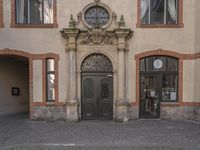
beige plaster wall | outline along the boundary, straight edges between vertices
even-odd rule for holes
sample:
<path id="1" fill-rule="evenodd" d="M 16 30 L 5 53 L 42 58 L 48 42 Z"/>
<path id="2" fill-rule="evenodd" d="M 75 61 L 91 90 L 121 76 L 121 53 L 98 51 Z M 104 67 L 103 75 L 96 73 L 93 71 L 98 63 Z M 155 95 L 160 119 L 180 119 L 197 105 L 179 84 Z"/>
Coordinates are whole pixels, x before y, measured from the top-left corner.
<path id="1" fill-rule="evenodd" d="M 42 85 L 43 87 L 42 69 L 42 61 L 40 60 L 33 60 L 33 102 L 43 102 L 43 90 Z"/>
<path id="2" fill-rule="evenodd" d="M 195 3 L 195 52 L 200 52 L 200 27 L 199 29 L 200 25 L 200 18 L 199 14 L 200 6 L 200 1 L 198 0 L 196 0 Z"/>
<path id="3" fill-rule="evenodd" d="M 200 59 L 196 59 L 198 60 L 195 60 L 195 65 L 194 68 L 195 66 L 194 73 L 194 99 L 196 102 L 200 102 Z"/>
<path id="4" fill-rule="evenodd" d="M 192 60 L 186 60 L 185 62 L 184 60 L 183 67 L 183 102 L 193 102 L 194 98 L 194 94 L 193 96 L 194 92 L 194 61 Z"/>
<path id="5" fill-rule="evenodd" d="M 0 115 L 10 114 L 14 113 L 25 112 L 29 110 L 29 100 L 28 73 L 28 65 L 21 61 L 17 61 L 13 59 L 9 58 L 2 58 L 1 56 L 0 61 Z M 14 87 L 19 87 L 20 89 L 20 96 L 12 96 L 11 93 L 11 88 Z"/>
<path id="6" fill-rule="evenodd" d="M 130 50 L 128 56 L 128 74 L 127 74 L 129 82 L 128 87 L 127 98 L 132 101 L 136 100 L 135 99 L 135 77 L 136 71 L 134 58 L 135 54 L 150 50 L 154 50 L 160 48 L 168 50 L 174 50 L 181 53 L 193 53 L 195 46 L 194 42 L 195 40 L 195 19 L 195 6 L 195 2 L 200 0 L 184 0 L 183 14 L 184 28 L 136 28 L 137 18 L 137 0 L 117 0 L 113 1 L 109 0 L 102 0 L 102 2 L 109 6 L 118 16 L 118 20 L 121 14 L 123 14 L 127 27 L 134 30 L 134 35 L 130 41 Z M 75 16 L 87 5 L 92 2 L 95 2 L 92 0 L 57 0 L 57 10 L 58 28 L 53 28 L 47 29 L 41 28 L 10 28 L 11 18 L 11 0 L 4 0 L 3 4 L 4 10 L 4 21 L 5 27 L 2 29 L 0 29 L 0 49 L 5 48 L 10 48 L 23 50 L 32 53 L 40 53 L 51 52 L 56 53 L 60 55 L 59 66 L 59 101 L 65 101 L 67 94 L 67 67 L 68 69 L 67 60 L 67 55 L 65 51 L 65 41 L 61 35 L 59 31 L 68 26 L 69 19 L 71 14 Z M 35 91 L 35 100 L 40 98 L 41 94 L 37 95 Z M 184 76 L 189 76 L 186 71 Z M 183 86 L 187 86 L 187 81 Z M 184 98 L 189 99 L 191 96 Z M 186 65 L 191 67 L 191 64 Z M 37 91 L 40 91 L 41 86 Z"/>

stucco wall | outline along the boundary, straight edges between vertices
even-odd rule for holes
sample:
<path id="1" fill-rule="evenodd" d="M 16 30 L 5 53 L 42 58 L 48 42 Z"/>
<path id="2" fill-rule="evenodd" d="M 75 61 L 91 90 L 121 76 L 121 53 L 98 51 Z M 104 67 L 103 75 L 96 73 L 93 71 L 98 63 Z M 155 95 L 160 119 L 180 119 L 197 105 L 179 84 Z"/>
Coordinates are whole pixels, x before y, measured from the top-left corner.
<path id="1" fill-rule="evenodd" d="M 194 99 L 193 95 L 194 93 L 194 60 L 185 60 L 183 64 L 184 68 L 183 66 L 183 102 L 192 102 Z"/>
<path id="2" fill-rule="evenodd" d="M 196 0 L 195 3 L 195 50 L 196 52 L 200 52 L 200 27 L 199 29 L 200 25 L 200 19 L 199 15 L 200 5 L 200 1 L 198 0 Z"/>
<path id="3" fill-rule="evenodd" d="M 198 60 L 195 60 L 195 64 L 194 75 L 194 99 L 196 102 L 200 102 L 200 59 L 196 59 Z"/>
<path id="4" fill-rule="evenodd" d="M 195 37 L 200 35 L 195 36 L 197 25 L 194 29 L 195 23 L 195 7 L 194 7 L 199 0 L 184 0 L 183 12 L 183 16 L 184 28 L 136 28 L 137 18 L 137 0 L 117 0 L 113 1 L 109 0 L 102 0 L 102 2 L 109 6 L 118 16 L 118 20 L 121 14 L 123 14 L 127 27 L 134 30 L 134 35 L 129 43 L 130 47 L 128 57 L 128 87 L 127 98 L 131 101 L 135 101 L 135 80 L 136 70 L 134 56 L 139 53 L 150 50 L 154 50 L 159 48 L 176 51 L 182 53 L 194 53 L 195 45 Z M 0 30 L 0 49 L 6 48 L 10 48 L 22 50 L 27 51 L 31 53 L 40 53 L 51 52 L 56 53 L 60 55 L 59 66 L 59 100 L 64 102 L 67 97 L 67 83 L 68 85 L 67 76 L 67 70 L 68 66 L 67 61 L 68 61 L 66 52 L 65 51 L 65 41 L 61 35 L 59 31 L 68 26 L 69 18 L 72 13 L 75 17 L 81 11 L 82 11 L 85 6 L 94 1 L 92 0 L 57 0 L 57 12 L 58 28 L 50 28 L 46 29 L 42 28 L 10 28 L 11 18 L 11 0 L 4 0 L 3 4 L 4 10 L 4 23 L 5 27 Z M 191 85 L 190 78 L 189 78 L 191 70 L 189 72 L 185 71 L 184 74 L 186 81 L 184 84 L 184 100 L 190 101 L 193 97 L 190 92 L 190 90 L 185 90 Z M 193 61 L 187 61 L 186 67 L 190 67 Z M 41 93 L 40 95 L 33 98 L 39 100 L 41 96 Z"/>
<path id="5" fill-rule="evenodd" d="M 43 84 L 42 69 L 42 61 L 40 60 L 34 60 L 33 63 L 33 101 L 36 102 L 43 102 L 43 87 L 42 89 Z"/>
<path id="6" fill-rule="evenodd" d="M 12 58 L 13 59 L 9 59 L 1 58 L 0 61 L 0 115 L 10 114 L 15 113 L 24 112 L 29 110 L 29 94 L 28 89 L 29 91 L 28 84 L 28 64 L 24 64 L 26 63 L 20 61 L 16 61 Z M 19 87 L 20 89 L 20 96 L 12 96 L 11 93 L 11 88 L 14 87 Z"/>

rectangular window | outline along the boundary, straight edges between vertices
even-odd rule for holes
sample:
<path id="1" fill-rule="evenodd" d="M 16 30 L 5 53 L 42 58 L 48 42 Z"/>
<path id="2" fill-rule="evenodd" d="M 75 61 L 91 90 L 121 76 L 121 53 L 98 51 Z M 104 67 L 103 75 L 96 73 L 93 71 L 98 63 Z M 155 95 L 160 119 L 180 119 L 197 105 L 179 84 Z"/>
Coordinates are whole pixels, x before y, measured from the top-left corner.
<path id="1" fill-rule="evenodd" d="M 15 0 L 15 18 L 16 24 L 53 24 L 54 22 L 54 18 L 53 12 L 54 14 L 54 9 L 53 4 L 54 6 L 54 0 Z"/>
<path id="2" fill-rule="evenodd" d="M 178 18 L 177 19 L 178 13 L 178 9 L 177 4 L 178 6 L 178 0 L 141 0 L 141 16 L 142 24 L 177 24 Z"/>
<path id="3" fill-rule="evenodd" d="M 47 101 L 55 101 L 55 60 L 50 58 L 46 60 L 46 71 L 47 69 L 46 79 L 47 83 L 46 81 L 47 85 Z"/>
<path id="4" fill-rule="evenodd" d="M 149 27 L 154 28 L 159 27 L 163 28 L 168 27 L 183 27 L 183 7 L 183 0 L 138 0 L 138 7 L 139 11 L 138 12 L 137 27 Z"/>

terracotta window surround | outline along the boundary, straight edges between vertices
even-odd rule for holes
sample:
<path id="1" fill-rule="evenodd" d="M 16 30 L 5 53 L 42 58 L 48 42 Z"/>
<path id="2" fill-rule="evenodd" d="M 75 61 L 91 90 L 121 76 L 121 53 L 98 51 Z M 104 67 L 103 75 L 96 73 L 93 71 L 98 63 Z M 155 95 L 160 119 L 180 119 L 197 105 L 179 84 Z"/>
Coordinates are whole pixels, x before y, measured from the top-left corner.
<path id="1" fill-rule="evenodd" d="M 17 24 L 16 21 L 16 13 L 15 0 L 11 0 L 11 23 L 10 27 L 13 28 L 56 28 L 58 27 L 57 20 L 57 0 L 53 0 L 53 24 Z"/>
<path id="2" fill-rule="evenodd" d="M 4 27 L 3 22 L 3 0 L 0 0 L 0 28 Z"/>
<path id="3" fill-rule="evenodd" d="M 151 56 L 165 56 L 177 58 L 179 63 L 178 68 L 178 77 L 179 75 L 178 82 L 178 102 L 170 102 L 172 103 L 166 102 L 161 102 L 162 106 L 184 106 L 182 105 L 189 106 L 187 105 L 197 106 L 195 105 L 199 106 L 200 103 L 196 102 L 190 102 L 192 103 L 187 102 L 183 102 L 183 61 L 185 60 L 189 60 L 200 59 L 200 53 L 190 54 L 184 54 L 173 51 L 169 50 L 158 49 L 156 50 L 148 51 L 140 53 L 135 55 L 136 65 L 136 102 L 134 102 L 133 101 L 132 106 L 139 106 L 139 101 L 140 85 L 139 80 L 140 82 L 140 60 L 143 58 Z"/>
<path id="4" fill-rule="evenodd" d="M 178 23 L 176 24 L 142 24 L 141 19 L 141 0 L 137 0 L 137 22 L 136 27 L 139 28 L 182 28 L 184 27 L 183 20 L 183 0 L 179 0 L 178 3 Z"/>

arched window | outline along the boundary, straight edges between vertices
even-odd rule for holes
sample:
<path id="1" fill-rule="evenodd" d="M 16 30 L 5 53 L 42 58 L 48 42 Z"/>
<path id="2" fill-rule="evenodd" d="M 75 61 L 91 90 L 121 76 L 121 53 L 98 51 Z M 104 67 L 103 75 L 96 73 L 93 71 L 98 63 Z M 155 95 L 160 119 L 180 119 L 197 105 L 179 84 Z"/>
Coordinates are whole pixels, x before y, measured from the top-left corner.
<path id="1" fill-rule="evenodd" d="M 160 56 L 152 56 L 150 57 L 146 57 L 140 60 L 140 68 L 141 88 L 141 95 L 148 95 L 155 96 L 155 93 L 157 94 L 156 96 L 159 97 L 160 101 L 169 102 L 174 101 L 178 101 L 178 59 L 172 57 Z"/>

